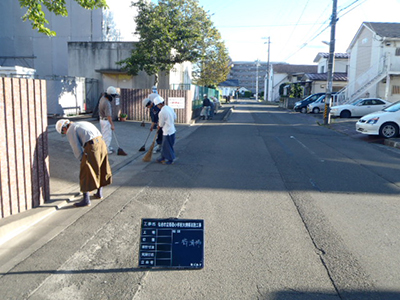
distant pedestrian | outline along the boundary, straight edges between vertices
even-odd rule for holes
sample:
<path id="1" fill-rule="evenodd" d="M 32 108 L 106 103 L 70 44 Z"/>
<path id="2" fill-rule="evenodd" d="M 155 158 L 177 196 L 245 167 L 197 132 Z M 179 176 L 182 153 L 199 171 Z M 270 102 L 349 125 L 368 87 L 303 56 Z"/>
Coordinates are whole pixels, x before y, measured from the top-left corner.
<path id="1" fill-rule="evenodd" d="M 202 108 L 203 106 L 201 113 L 200 112 L 200 117 L 204 120 L 209 117 L 209 116 L 211 105 L 210 101 L 206 93 L 205 95 L 204 93 L 203 98 L 203 103 Z"/>
<path id="2" fill-rule="evenodd" d="M 100 200 L 103 196 L 102 188 L 107 185 L 111 184 L 112 180 L 112 174 L 110 165 L 108 159 L 108 154 L 107 147 L 100 132 L 92 123 L 84 121 L 76 122 L 72 122 L 67 119 L 61 119 L 56 124 L 56 131 L 63 135 L 66 135 L 72 148 L 75 157 L 80 160 L 80 189 L 83 194 L 83 200 L 74 204 L 77 207 L 90 206 L 90 192 L 97 189 L 97 192 L 93 195 Z"/>
<path id="3" fill-rule="evenodd" d="M 149 109 L 149 112 L 152 123 L 149 131 L 153 131 L 153 130 L 158 128 L 159 116 L 160 108 L 157 107 L 159 106 L 154 105 L 153 101 L 149 98 L 147 98 L 142 101 L 142 103 L 145 107 Z M 163 135 L 162 128 L 160 128 L 157 132 L 156 146 L 154 147 L 153 152 L 154 153 L 160 152 L 162 143 Z M 156 97 L 152 98 L 155 99 L 155 98 Z"/>
<path id="4" fill-rule="evenodd" d="M 154 105 L 158 106 L 160 109 L 158 126 L 159 130 L 162 128 L 163 134 L 163 138 L 161 154 L 160 158 L 157 159 L 157 162 L 169 165 L 174 163 L 175 158 L 176 158 L 174 149 L 175 137 L 175 131 L 176 133 L 175 125 L 176 115 L 173 109 L 165 104 L 164 100 L 161 96 L 154 98 Z"/>
<path id="5" fill-rule="evenodd" d="M 114 152 L 114 149 L 110 146 L 112 139 L 112 133 L 115 129 L 114 124 L 112 118 L 112 107 L 111 103 L 118 95 L 116 88 L 112 86 L 108 87 L 106 92 L 100 100 L 99 105 L 99 111 L 101 131 L 109 153 L 110 154 Z"/>
<path id="6" fill-rule="evenodd" d="M 212 98 L 212 96 L 210 102 L 210 106 L 209 113 L 207 119 L 213 119 L 215 107 L 215 104 Z"/>

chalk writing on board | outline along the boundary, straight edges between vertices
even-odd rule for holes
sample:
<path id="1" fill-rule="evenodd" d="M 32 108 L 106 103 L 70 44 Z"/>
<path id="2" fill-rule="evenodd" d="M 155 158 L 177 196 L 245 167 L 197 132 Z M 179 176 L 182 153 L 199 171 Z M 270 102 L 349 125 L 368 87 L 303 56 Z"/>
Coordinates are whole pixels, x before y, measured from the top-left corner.
<path id="1" fill-rule="evenodd" d="M 201 247 L 202 243 L 201 240 L 197 239 L 199 240 L 193 240 L 195 239 L 189 240 L 185 238 L 184 240 L 183 238 L 181 242 L 175 242 L 175 244 L 177 244 L 181 243 L 183 246 L 188 247 L 197 247 L 197 248 Z"/>
<path id="2" fill-rule="evenodd" d="M 204 267 L 204 220 L 170 219 L 142 219 L 139 259 L 139 267 L 145 267 L 152 268 L 156 267 L 167 268 L 187 268 L 198 269 Z"/>

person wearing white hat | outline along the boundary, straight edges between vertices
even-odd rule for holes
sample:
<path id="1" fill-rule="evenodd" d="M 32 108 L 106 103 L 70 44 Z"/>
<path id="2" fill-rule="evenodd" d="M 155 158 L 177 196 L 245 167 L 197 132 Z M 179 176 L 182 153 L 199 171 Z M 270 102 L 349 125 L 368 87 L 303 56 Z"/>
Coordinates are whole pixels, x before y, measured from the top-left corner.
<path id="1" fill-rule="evenodd" d="M 173 164 L 176 157 L 174 149 L 175 138 L 175 134 L 176 130 L 174 124 L 176 119 L 176 115 L 173 109 L 165 104 L 164 100 L 160 95 L 154 99 L 154 105 L 158 106 L 160 109 L 158 126 L 159 130 L 162 128 L 163 134 L 163 138 L 161 154 L 160 158 L 157 159 L 157 162 L 168 165 Z"/>
<path id="2" fill-rule="evenodd" d="M 143 106 L 149 109 L 149 112 L 152 123 L 150 127 L 150 131 L 152 131 L 157 128 L 159 119 L 159 114 L 160 110 L 155 104 L 154 106 L 153 100 L 157 97 L 158 97 L 158 94 L 154 94 L 157 96 L 152 99 L 148 98 L 147 98 L 142 101 Z M 162 140 L 163 136 L 162 129 L 158 129 L 157 134 L 156 145 L 153 150 L 153 154 L 161 151 Z"/>
<path id="3" fill-rule="evenodd" d="M 90 206 L 90 192 L 96 189 L 98 191 L 94 194 L 94 198 L 103 199 L 102 188 L 107 185 L 111 184 L 112 180 L 112 174 L 110 165 L 108 159 L 108 153 L 106 145 L 99 130 L 91 123 L 86 121 L 72 122 L 67 119 L 61 119 L 56 124 L 56 129 L 58 133 L 67 136 L 69 142 L 72 148 L 75 157 L 80 160 L 80 189 L 83 194 L 83 200 L 74 204 L 77 207 Z"/>
<path id="4" fill-rule="evenodd" d="M 113 148 L 110 146 L 112 139 L 112 133 L 115 129 L 112 118 L 112 108 L 111 103 L 118 95 L 116 88 L 112 86 L 109 86 L 106 92 L 100 100 L 99 105 L 99 113 L 101 130 L 103 137 L 108 149 L 108 153 L 110 154 L 114 152 Z"/>

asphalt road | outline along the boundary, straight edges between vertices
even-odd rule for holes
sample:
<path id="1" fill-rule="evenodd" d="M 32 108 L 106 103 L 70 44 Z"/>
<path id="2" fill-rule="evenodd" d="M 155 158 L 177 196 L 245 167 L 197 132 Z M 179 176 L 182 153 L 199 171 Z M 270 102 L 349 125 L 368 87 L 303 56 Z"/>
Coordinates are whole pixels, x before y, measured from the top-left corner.
<path id="1" fill-rule="evenodd" d="M 400 207 L 398 196 L 400 189 L 399 150 L 353 138 L 317 124 L 315 118 L 250 101 L 237 103 L 228 123 L 218 119 L 207 121 L 192 127 L 193 132 L 176 145 L 177 163 L 170 166 L 134 161 L 116 174 L 113 186 L 106 189 L 106 198 L 93 207 L 80 210 L 64 208 L 43 221 L 43 231 L 47 230 L 46 241 L 7 272 L 0 274 L 0 286 L 2 299 L 241 299 L 400 299 Z M 137 268 L 141 218 L 169 218 L 203 219 L 205 223 L 205 267 L 199 270 L 149 270 Z M 40 231 L 30 232 L 31 243 L 38 243 L 43 235 Z"/>

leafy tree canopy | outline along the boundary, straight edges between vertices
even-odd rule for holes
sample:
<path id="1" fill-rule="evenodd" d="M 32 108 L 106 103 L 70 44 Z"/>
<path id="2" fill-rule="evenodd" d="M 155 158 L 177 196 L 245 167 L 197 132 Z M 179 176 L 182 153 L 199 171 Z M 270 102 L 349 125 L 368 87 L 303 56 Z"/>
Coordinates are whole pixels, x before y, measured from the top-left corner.
<path id="1" fill-rule="evenodd" d="M 220 35 L 218 31 L 214 30 L 213 34 L 207 40 L 202 57 L 194 67 L 193 75 L 194 83 L 198 85 L 210 87 L 215 88 L 220 83 L 226 80 L 230 71 L 232 66 L 232 62 L 229 56 L 229 54 L 223 42 L 220 38 Z"/>
<path id="2" fill-rule="evenodd" d="M 57 15 L 64 16 L 68 16 L 68 12 L 66 6 L 66 0 L 19 0 L 20 6 L 22 8 L 27 8 L 27 11 L 23 17 L 22 16 L 23 21 L 30 21 L 33 29 L 37 29 L 39 33 L 40 32 L 45 34 L 49 36 L 54 36 L 57 34 L 44 25 L 49 23 L 45 17 L 45 14 L 43 10 L 43 6 L 48 9 L 48 11 Z M 107 8 L 106 0 L 75 0 L 82 8 L 88 9 Z"/>
<path id="3" fill-rule="evenodd" d="M 170 71 L 175 64 L 179 64 L 185 62 L 196 62 L 203 58 L 207 51 L 205 50 L 217 32 L 212 23 L 207 13 L 199 5 L 197 0 L 159 0 L 158 5 L 144 0 L 140 0 L 132 5 L 138 7 L 138 14 L 136 18 L 136 34 L 139 34 L 140 38 L 130 57 L 118 63 L 130 74 L 136 75 L 143 70 L 149 75 L 155 75 L 157 84 L 157 74 L 162 71 Z"/>

